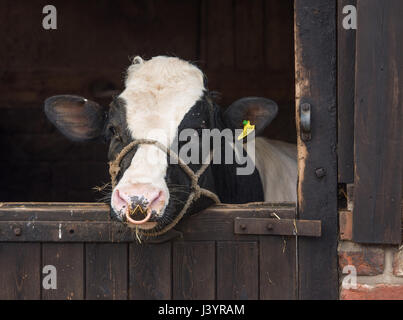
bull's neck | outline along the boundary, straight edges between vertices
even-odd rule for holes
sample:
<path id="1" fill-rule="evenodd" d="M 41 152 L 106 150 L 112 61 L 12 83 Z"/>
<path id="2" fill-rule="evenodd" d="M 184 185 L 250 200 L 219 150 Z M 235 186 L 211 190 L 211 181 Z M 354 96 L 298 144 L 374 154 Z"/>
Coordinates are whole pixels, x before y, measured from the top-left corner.
<path id="1" fill-rule="evenodd" d="M 212 168 L 216 192 L 222 203 L 242 203 L 264 201 L 264 192 L 259 173 L 255 166 L 253 164 L 252 173 L 250 174 L 242 174 L 240 168 L 245 166 L 245 164 L 238 164 L 234 154 L 232 164 L 225 164 L 225 148 L 224 143 L 230 143 L 228 142 L 223 142 L 221 150 L 221 162 L 218 164 L 212 164 Z M 252 161 L 250 158 L 248 161 Z"/>

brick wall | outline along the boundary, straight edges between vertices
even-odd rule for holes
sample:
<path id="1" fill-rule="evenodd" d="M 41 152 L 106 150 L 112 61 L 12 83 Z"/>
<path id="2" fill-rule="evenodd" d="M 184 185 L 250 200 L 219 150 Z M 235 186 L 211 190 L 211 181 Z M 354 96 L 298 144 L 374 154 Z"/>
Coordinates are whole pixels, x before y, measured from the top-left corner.
<path id="1" fill-rule="evenodd" d="M 373 300 L 396 299 L 403 300 L 403 246 L 360 244 L 355 243 L 351 241 L 352 215 L 352 211 L 339 211 L 340 225 L 340 240 L 338 248 L 340 280 L 340 299 L 347 300 Z"/>
<path id="2" fill-rule="evenodd" d="M 348 241 L 341 241 L 338 248 L 339 254 L 339 266 L 341 283 L 340 286 L 340 299 L 347 300 L 373 300 L 396 299 L 403 300 L 403 246 L 392 246 L 361 245 Z M 354 266 L 356 274 L 356 284 L 354 280 L 354 271 L 350 272 L 352 268 L 345 266 Z"/>

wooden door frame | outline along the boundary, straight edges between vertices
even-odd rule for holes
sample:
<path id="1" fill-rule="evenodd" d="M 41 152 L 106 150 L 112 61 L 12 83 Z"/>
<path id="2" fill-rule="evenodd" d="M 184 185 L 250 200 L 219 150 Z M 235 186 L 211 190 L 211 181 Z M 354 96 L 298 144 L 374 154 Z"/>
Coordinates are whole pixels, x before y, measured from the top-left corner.
<path id="1" fill-rule="evenodd" d="M 298 219 L 322 220 L 322 238 L 299 238 L 298 245 L 299 262 L 298 260 L 299 299 L 338 299 L 338 275 L 337 254 L 338 232 L 337 205 L 337 124 L 336 90 L 337 76 L 336 68 L 337 24 L 336 20 L 337 0 L 294 0 L 294 7 L 296 110 L 298 157 Z M 301 139 L 299 114 L 300 106 L 304 103 L 309 103 L 311 107 L 311 139 L 307 141 Z"/>

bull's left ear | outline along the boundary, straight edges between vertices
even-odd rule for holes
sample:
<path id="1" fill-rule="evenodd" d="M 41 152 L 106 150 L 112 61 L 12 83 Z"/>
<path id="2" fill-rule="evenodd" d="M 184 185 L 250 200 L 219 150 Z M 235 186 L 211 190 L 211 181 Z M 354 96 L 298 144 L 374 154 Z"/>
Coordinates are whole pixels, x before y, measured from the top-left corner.
<path id="1" fill-rule="evenodd" d="M 229 128 L 234 129 L 243 129 L 244 125 L 244 121 L 249 121 L 251 125 L 255 125 L 255 135 L 260 135 L 276 116 L 278 112 L 278 105 L 272 100 L 260 97 L 246 97 L 238 100 L 231 104 L 225 111 L 223 115 L 224 120 Z"/>
<path id="2" fill-rule="evenodd" d="M 69 139 L 75 141 L 88 141 L 102 137 L 106 116 L 105 110 L 98 104 L 79 96 L 67 95 L 58 95 L 46 99 L 44 109 L 49 120 Z"/>

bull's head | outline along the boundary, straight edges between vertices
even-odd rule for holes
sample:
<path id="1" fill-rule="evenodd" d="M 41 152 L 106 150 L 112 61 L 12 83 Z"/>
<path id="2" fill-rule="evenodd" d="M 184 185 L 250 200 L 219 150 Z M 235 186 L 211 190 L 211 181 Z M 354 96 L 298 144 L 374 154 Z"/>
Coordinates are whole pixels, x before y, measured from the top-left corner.
<path id="1" fill-rule="evenodd" d="M 177 58 L 160 56 L 144 62 L 140 57 L 136 57 L 128 70 L 124 91 L 112 101 L 109 108 L 102 107 L 96 103 L 77 96 L 64 95 L 48 98 L 45 103 L 45 112 L 52 123 L 69 139 L 77 141 L 85 141 L 103 139 L 109 143 L 109 160 L 113 161 L 121 152 L 124 147 L 139 139 L 149 139 L 154 140 L 169 148 L 178 140 L 177 151 L 189 141 L 180 141 L 178 137 L 184 129 L 194 129 L 194 137 L 188 138 L 197 142 L 201 138 L 203 129 L 242 129 L 244 120 L 249 120 L 255 127 L 255 133 L 259 135 L 277 114 L 277 105 L 271 100 L 260 98 L 245 98 L 237 101 L 223 113 L 218 106 L 213 103 L 206 88 L 204 75 L 196 66 Z M 122 157 L 116 186 L 112 189 L 111 202 L 112 212 L 120 220 L 137 225 L 140 229 L 156 231 L 161 230 L 171 223 L 182 209 L 192 191 L 191 182 L 188 175 L 176 164 L 171 164 L 165 152 L 153 145 L 147 144 L 139 144 Z M 258 173 L 255 169 L 248 175 L 236 177 L 237 162 L 230 164 L 210 164 L 200 179 L 198 185 L 216 194 L 224 202 L 238 203 L 264 200 L 262 188 Z M 188 213 L 197 212 L 212 204 L 211 198 L 202 196 L 189 207 Z M 195 156 L 202 161 L 188 164 L 195 173 L 202 165 L 204 151 L 200 150 L 200 156 Z M 135 217 L 136 213 L 144 216 Z"/>

